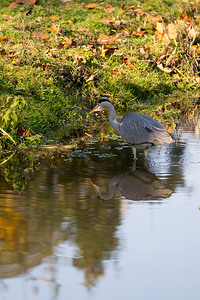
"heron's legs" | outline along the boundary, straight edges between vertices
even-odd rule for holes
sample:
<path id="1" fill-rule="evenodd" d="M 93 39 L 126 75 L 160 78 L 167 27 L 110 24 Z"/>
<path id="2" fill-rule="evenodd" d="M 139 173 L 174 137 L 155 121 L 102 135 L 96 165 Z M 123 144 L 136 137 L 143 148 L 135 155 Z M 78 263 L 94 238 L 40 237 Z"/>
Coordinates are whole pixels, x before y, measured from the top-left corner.
<path id="1" fill-rule="evenodd" d="M 144 149 L 144 153 L 146 161 L 148 158 L 148 149 Z"/>
<path id="2" fill-rule="evenodd" d="M 136 148 L 132 146 L 133 147 L 131 147 L 133 152 L 134 160 L 136 160 Z"/>
<path id="3" fill-rule="evenodd" d="M 162 146 L 161 144 L 158 151 L 159 155 L 162 147 Z"/>

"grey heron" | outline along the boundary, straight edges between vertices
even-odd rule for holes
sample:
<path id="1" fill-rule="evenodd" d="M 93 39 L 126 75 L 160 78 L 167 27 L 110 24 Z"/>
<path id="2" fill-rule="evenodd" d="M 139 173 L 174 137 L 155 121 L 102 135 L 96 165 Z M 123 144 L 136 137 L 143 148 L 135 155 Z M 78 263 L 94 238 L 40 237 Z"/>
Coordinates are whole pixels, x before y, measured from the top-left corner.
<path id="1" fill-rule="evenodd" d="M 136 159 L 136 149 L 144 149 L 145 159 L 147 159 L 148 148 L 152 146 L 174 143 L 173 139 L 166 129 L 158 122 L 152 118 L 148 116 L 134 112 L 127 113 L 121 120 L 119 123 L 116 118 L 116 111 L 114 106 L 107 98 L 101 98 L 98 103 L 89 113 L 90 114 L 96 112 L 105 110 L 109 110 L 109 121 L 114 130 L 130 145 L 133 151 L 134 159 Z"/>
<path id="2" fill-rule="evenodd" d="M 133 170 L 130 170 L 124 173 L 113 176 L 108 183 L 107 192 L 105 191 L 99 186 L 95 184 L 89 179 L 89 181 L 94 188 L 96 192 L 98 197 L 103 200 L 108 200 L 112 199 L 115 193 L 116 186 L 118 185 L 121 193 L 126 199 L 131 200 L 137 201 L 142 200 L 154 200 L 168 198 L 172 195 L 173 191 L 166 186 L 164 182 L 163 182 L 155 175 L 144 169 L 137 169 Z"/>

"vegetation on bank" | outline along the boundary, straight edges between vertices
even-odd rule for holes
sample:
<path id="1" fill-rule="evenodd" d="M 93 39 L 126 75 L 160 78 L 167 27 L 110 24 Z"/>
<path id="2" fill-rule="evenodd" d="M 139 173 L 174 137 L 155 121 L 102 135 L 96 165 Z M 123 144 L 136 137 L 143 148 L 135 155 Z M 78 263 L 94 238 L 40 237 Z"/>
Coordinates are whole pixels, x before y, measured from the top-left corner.
<path id="1" fill-rule="evenodd" d="M 190 1 L 184 0 L 174 1 L 170 0 L 160 1 L 156 0 L 148 1 L 131 0 L 126 4 L 121 1 L 83 1 L 34 0 L 14 1 L 9 4 L 7 0 L 1 0 L 0 13 L 0 148 L 8 147 L 8 143 L 22 145 L 35 145 L 50 139 L 50 135 L 59 137 L 59 141 L 68 139 L 89 130 L 87 126 L 93 129 L 91 118 L 88 114 L 89 110 L 101 96 L 106 96 L 115 103 L 119 111 L 134 110 L 145 106 L 162 104 L 171 97 L 179 97 L 183 95 L 191 99 L 199 97 L 200 76 L 199 72 L 200 40 L 199 34 L 200 22 L 199 14 L 200 4 L 198 0 Z"/>

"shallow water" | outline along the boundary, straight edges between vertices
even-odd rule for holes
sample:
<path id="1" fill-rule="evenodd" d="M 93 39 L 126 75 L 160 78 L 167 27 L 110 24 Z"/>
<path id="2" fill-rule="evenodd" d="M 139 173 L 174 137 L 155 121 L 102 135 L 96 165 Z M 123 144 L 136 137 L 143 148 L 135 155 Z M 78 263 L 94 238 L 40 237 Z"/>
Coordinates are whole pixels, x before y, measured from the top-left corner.
<path id="1" fill-rule="evenodd" d="M 143 153 L 139 153 L 136 167 L 133 163 L 131 149 L 123 142 L 117 141 L 90 143 L 85 147 L 77 149 L 70 161 L 64 152 L 50 159 L 41 159 L 34 174 L 29 178 L 23 178 L 27 181 L 26 190 L 19 193 L 13 190 L 12 184 L 8 182 L 12 176 L 6 173 L 0 179 L 0 291 L 1 299 L 18 299 L 22 300 L 37 299 L 112 299 L 119 300 L 123 299 L 152 300 L 187 299 L 197 300 L 200 296 L 200 183 L 200 140 L 198 118 L 181 124 L 179 143 L 164 147 L 158 155 L 158 148 L 150 148 L 148 164 L 144 162 Z M 20 169 L 20 165 L 14 167 Z"/>

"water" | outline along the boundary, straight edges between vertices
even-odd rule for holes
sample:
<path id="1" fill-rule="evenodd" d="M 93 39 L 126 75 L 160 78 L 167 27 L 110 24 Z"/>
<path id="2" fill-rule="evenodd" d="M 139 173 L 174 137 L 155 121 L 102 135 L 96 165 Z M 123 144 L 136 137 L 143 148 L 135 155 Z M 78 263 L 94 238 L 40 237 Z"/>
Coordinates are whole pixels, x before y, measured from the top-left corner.
<path id="1" fill-rule="evenodd" d="M 149 152 L 149 164 L 144 164 L 143 153 L 139 153 L 136 167 L 132 160 L 131 150 L 122 142 L 88 143 L 87 147 L 77 149 L 70 161 L 66 154 L 43 156 L 35 160 L 32 166 L 28 165 L 31 150 L 19 160 L 19 154 L 15 154 L 3 167 L 4 176 L 0 176 L 0 297 L 5 300 L 16 299 L 24 300 L 41 299 L 80 299 L 150 300 L 189 299 L 196 300 L 200 298 L 200 183 L 200 144 L 198 118 L 182 124 L 180 141 L 169 148 L 164 147 L 158 155 L 158 148 L 152 148 Z M 13 186 L 19 189 L 26 183 L 25 191 L 15 192 Z"/>

